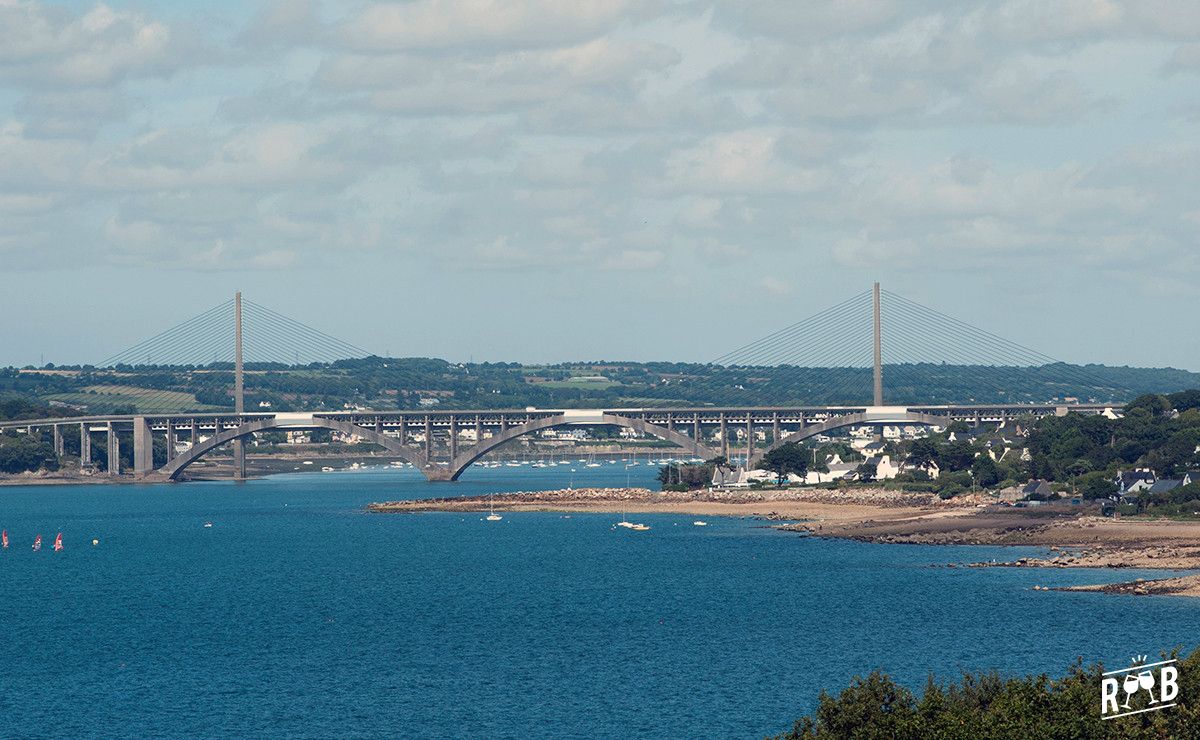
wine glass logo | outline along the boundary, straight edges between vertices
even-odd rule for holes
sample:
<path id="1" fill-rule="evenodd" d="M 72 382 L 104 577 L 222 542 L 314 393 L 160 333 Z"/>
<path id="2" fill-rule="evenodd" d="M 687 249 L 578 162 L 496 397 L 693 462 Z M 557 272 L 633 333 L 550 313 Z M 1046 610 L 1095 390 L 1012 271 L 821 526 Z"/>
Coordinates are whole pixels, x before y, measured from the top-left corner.
<path id="1" fill-rule="evenodd" d="M 1122 708 L 1126 709 L 1130 709 L 1130 699 L 1139 689 L 1140 682 L 1137 675 L 1130 673 L 1125 675 L 1122 686 L 1123 690 L 1126 694 L 1126 698 Z"/>
<path id="2" fill-rule="evenodd" d="M 1149 670 L 1145 670 L 1137 674 L 1137 676 L 1140 688 L 1145 689 L 1150 697 L 1149 703 L 1152 704 L 1158 703 L 1152 690 L 1155 684 L 1155 677 L 1153 672 Z"/>

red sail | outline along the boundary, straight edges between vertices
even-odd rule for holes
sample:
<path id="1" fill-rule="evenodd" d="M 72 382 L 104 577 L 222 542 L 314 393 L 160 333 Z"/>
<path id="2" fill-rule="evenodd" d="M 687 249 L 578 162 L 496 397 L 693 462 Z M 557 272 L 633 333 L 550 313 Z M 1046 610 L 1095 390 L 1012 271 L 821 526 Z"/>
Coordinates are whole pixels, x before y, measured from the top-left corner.
<path id="1" fill-rule="evenodd" d="M 53 548 L 55 552 L 61 551 L 63 548 L 62 539 L 62 535 L 60 531 L 56 537 Z"/>
<path id="2" fill-rule="evenodd" d="M 9 545 L 8 535 L 6 530 L 3 530 L 0 534 L 0 545 L 5 549 L 7 549 Z"/>
<path id="3" fill-rule="evenodd" d="M 40 551 L 42 540 L 41 534 L 38 534 L 35 539 L 32 548 L 35 551 Z"/>

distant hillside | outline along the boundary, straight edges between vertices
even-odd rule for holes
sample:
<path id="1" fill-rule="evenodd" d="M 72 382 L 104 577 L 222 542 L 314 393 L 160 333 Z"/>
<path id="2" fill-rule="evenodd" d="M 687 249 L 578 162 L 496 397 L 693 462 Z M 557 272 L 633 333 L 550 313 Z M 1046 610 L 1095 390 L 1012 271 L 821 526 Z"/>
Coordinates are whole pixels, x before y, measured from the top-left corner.
<path id="1" fill-rule="evenodd" d="M 435 358 L 369 358 L 303 366 L 247 365 L 247 408 L 280 410 L 333 410 L 355 405 L 381 409 L 458 408 L 710 405 L 862 404 L 871 398 L 872 372 L 867 368 L 735 367 L 680 363 L 596 362 L 538 366 L 503 363 L 454 364 Z M 885 402 L 899 404 L 1063 402 L 1069 400 L 1123 403 L 1145 393 L 1166 393 L 1200 387 L 1200 374 L 1181 370 L 1056 364 L 1037 367 L 1002 367 L 963 365 L 911 364 L 884 367 Z M 0 370 L 0 392 L 38 399 L 40 408 L 79 409 L 88 413 L 230 409 L 233 371 L 227 363 L 200 367 L 119 366 L 115 368 L 63 367 Z"/>

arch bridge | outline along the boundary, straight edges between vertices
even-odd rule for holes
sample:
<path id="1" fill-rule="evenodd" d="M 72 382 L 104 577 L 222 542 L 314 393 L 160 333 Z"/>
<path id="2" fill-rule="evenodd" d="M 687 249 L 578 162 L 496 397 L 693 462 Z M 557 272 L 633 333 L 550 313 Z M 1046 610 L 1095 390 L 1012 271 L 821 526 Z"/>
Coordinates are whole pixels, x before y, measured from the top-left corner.
<path id="1" fill-rule="evenodd" d="M 80 465 L 91 467 L 93 442 L 98 433 L 107 445 L 107 473 L 121 475 L 120 445 L 132 437 L 134 479 L 149 481 L 185 479 L 188 467 L 221 447 L 270 431 L 330 430 L 346 441 L 375 443 L 390 455 L 414 464 L 430 481 L 453 481 L 482 457 L 517 439 L 564 427 L 612 425 L 670 442 L 687 454 L 705 459 L 731 456 L 754 463 L 771 449 L 850 427 L 893 425 L 943 427 L 956 420 L 973 425 L 1001 425 L 1020 416 L 1064 415 L 1070 412 L 1113 415 L 1119 408 L 1097 404 L 1043 405 L 1023 405 L 691 408 L 549 410 L 529 408 L 523 410 L 367 411 L 288 413 L 196 414 L 70 417 L 0 423 L 0 430 L 52 435 L 55 452 L 63 456 L 65 435 L 78 432 Z M 165 439 L 166 459 L 155 455 L 155 439 Z"/>

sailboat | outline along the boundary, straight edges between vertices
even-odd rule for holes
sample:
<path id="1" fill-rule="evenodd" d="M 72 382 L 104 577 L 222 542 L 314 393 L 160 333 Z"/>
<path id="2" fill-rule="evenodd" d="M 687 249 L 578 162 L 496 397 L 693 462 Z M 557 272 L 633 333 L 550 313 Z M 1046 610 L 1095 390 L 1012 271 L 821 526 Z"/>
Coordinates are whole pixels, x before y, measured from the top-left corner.
<path id="1" fill-rule="evenodd" d="M 494 506 L 494 493 L 492 493 L 489 498 L 489 514 L 486 518 L 487 521 L 498 521 L 502 520 L 502 516 L 495 513 Z"/>
<path id="2" fill-rule="evenodd" d="M 42 539 L 40 532 L 36 537 L 34 542 L 32 546 L 33 551 L 40 551 L 41 547 Z"/>
<path id="3" fill-rule="evenodd" d="M 53 545 L 53 552 L 59 552 L 63 550 L 62 535 L 60 531 L 57 535 Z"/>
<path id="4" fill-rule="evenodd" d="M 7 530 L 3 530 L 0 534 L 0 546 L 4 549 L 8 549 L 9 545 Z"/>

